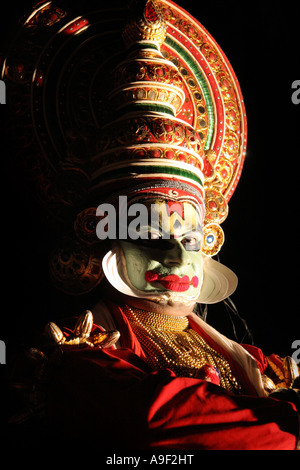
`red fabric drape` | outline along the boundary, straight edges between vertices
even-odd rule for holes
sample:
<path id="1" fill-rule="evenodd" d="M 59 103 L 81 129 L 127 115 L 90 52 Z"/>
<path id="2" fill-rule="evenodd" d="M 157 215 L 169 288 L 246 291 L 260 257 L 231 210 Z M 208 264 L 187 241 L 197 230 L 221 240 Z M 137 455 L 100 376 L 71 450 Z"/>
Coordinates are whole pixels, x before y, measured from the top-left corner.
<path id="1" fill-rule="evenodd" d="M 298 432 L 298 415 L 293 404 L 269 398 L 259 398 L 250 394 L 237 396 L 215 385 L 199 379 L 177 377 L 170 370 L 152 371 L 143 359 L 144 354 L 120 308 L 114 307 L 114 313 L 116 322 L 125 343 L 121 349 L 65 348 L 59 364 L 54 368 L 47 392 L 47 414 L 49 423 L 56 432 L 66 436 L 73 436 L 82 433 L 86 437 L 96 438 L 107 448 L 153 449 L 158 448 L 187 450 L 198 449 L 242 449 L 291 450 L 296 448 Z M 251 346 L 250 351 L 260 365 L 262 372 L 266 365 L 265 358 L 260 350 Z"/>

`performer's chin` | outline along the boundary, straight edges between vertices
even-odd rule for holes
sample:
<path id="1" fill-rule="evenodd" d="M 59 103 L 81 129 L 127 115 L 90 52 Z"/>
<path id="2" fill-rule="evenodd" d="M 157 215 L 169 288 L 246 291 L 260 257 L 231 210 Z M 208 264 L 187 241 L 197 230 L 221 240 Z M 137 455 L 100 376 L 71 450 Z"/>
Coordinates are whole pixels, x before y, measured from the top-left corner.
<path id="1" fill-rule="evenodd" d="M 195 303 L 196 300 L 183 294 L 184 293 L 169 291 L 167 291 L 162 294 L 155 296 L 156 295 L 151 296 L 151 301 L 162 306 L 181 307 L 193 307 Z M 148 299 L 143 299 L 146 300 L 150 300 Z"/>

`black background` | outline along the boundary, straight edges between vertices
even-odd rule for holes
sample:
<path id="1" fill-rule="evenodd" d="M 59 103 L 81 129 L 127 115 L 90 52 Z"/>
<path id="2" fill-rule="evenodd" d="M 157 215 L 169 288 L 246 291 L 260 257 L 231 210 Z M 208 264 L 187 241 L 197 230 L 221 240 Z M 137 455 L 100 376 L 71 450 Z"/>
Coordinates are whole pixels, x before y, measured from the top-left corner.
<path id="1" fill-rule="evenodd" d="M 275 352 L 281 355 L 293 354 L 292 341 L 300 339 L 298 295 L 300 290 L 299 279 L 299 157 L 300 104 L 295 106 L 291 100 L 293 81 L 300 79 L 299 12 L 294 2 L 249 1 L 197 2 L 193 1 L 178 2 L 203 24 L 225 52 L 239 80 L 245 102 L 248 122 L 248 144 L 244 168 L 240 182 L 229 204 L 229 216 L 223 224 L 226 240 L 220 254 L 220 261 L 229 267 L 239 276 L 239 286 L 232 298 L 240 314 L 246 321 L 253 335 L 255 344 L 267 354 Z M 27 194 L 21 171 L 14 163 L 13 137 L 9 136 L 8 110 L 3 104 L 0 108 L 1 118 L 1 233 L 2 261 L 0 265 L 2 301 L 0 338 L 6 342 L 8 360 L 22 342 L 22 335 L 42 327 L 43 323 L 68 313 L 65 299 L 52 288 L 48 275 L 48 251 L 51 235 L 41 220 L 41 215 L 32 198 Z M 4 55 L 18 18 L 28 11 L 31 1 L 6 6 L 1 18 L 1 44 L 0 55 Z M 228 314 L 223 304 L 208 307 L 208 321 L 228 336 L 234 338 Z M 243 336 L 241 324 L 236 322 L 240 340 Z M 68 2 L 74 7 L 79 2 Z"/>

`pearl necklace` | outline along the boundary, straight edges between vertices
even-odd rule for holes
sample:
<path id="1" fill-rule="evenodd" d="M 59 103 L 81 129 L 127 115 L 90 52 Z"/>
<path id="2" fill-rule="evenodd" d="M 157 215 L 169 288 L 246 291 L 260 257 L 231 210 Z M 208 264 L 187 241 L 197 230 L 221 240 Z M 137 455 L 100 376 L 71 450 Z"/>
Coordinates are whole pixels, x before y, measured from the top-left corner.
<path id="1" fill-rule="evenodd" d="M 199 334 L 189 327 L 189 322 L 187 317 L 166 315 L 142 310 L 130 307 L 126 305 L 124 308 L 124 312 L 145 353 L 147 363 L 155 370 L 167 368 L 172 370 L 177 376 L 192 377 L 197 377 L 198 370 L 204 365 L 209 364 L 216 368 L 219 372 L 220 376 L 220 386 L 226 389 L 239 392 L 241 388 L 232 373 L 228 362 L 222 355 L 209 346 Z"/>

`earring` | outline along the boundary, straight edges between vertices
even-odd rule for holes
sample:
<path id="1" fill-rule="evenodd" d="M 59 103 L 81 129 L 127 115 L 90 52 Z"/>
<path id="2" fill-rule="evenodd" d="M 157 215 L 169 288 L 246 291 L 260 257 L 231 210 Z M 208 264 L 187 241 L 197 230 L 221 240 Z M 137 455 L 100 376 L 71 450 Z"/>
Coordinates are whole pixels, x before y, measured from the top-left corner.
<path id="1" fill-rule="evenodd" d="M 209 256 L 215 256 L 220 250 L 224 242 L 224 233 L 222 229 L 219 225 L 214 223 L 211 223 L 204 226 L 204 233 L 203 244 L 201 250 L 204 255 Z"/>

